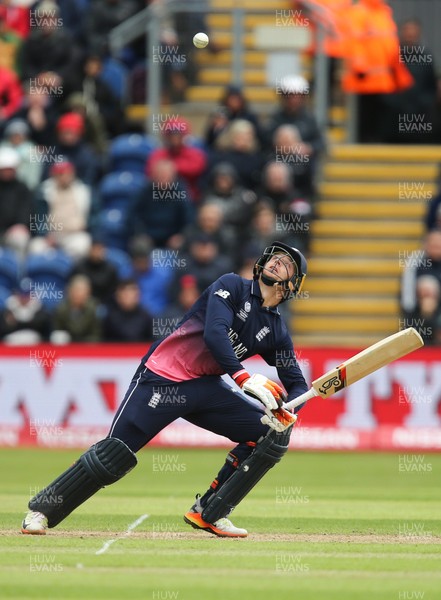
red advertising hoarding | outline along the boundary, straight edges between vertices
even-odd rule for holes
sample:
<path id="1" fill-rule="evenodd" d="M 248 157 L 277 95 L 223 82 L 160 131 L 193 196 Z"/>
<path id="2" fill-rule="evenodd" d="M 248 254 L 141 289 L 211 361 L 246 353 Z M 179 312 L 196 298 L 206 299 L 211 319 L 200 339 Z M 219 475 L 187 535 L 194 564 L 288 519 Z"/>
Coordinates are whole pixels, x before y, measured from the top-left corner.
<path id="1" fill-rule="evenodd" d="M 144 345 L 102 345 L 34 346 L 29 348 L 0 346 L 0 445 L 12 447 L 24 445 L 60 448 L 85 448 L 106 435 L 115 412 L 146 349 Z M 302 409 L 291 440 L 291 447 L 299 449 L 441 451 L 441 349 L 424 348 L 385 367 L 328 399 L 314 398 Z M 162 431 L 150 444 L 169 446 L 232 446 L 230 441 L 179 419 Z M 343 349 L 305 348 L 297 352 L 297 357 L 308 383 L 331 368 L 358 352 L 361 348 Z M 276 371 L 260 359 L 250 359 L 247 363 L 249 370 L 277 378 Z"/>

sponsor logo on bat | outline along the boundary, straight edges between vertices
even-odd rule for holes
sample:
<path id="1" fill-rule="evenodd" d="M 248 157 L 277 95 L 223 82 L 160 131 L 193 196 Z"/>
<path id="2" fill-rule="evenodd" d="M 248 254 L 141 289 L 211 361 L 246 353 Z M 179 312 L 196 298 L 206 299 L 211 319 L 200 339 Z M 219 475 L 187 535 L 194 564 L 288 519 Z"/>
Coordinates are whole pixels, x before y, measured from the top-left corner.
<path id="1" fill-rule="evenodd" d="M 337 367 L 337 374 L 324 381 L 319 388 L 319 392 L 326 395 L 328 392 L 334 393 L 346 387 L 346 367 Z"/>

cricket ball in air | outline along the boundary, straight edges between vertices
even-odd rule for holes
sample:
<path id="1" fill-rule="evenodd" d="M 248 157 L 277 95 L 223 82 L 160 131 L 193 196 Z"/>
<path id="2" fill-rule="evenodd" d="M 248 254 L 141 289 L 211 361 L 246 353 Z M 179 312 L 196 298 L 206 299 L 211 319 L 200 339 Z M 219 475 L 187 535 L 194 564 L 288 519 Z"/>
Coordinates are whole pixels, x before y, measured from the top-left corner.
<path id="1" fill-rule="evenodd" d="M 203 33 L 204 32 L 200 32 L 196 34 L 195 34 L 193 38 L 193 43 L 195 47 L 199 48 L 203 48 L 207 46 L 209 42 L 209 38 L 208 38 L 207 34 Z"/>

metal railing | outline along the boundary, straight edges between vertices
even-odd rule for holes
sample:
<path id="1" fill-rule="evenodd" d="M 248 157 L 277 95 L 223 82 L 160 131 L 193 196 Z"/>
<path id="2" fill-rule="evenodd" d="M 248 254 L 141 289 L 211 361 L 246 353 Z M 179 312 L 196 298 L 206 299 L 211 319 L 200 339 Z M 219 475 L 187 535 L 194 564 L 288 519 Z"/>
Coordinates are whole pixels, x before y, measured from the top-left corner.
<path id="1" fill-rule="evenodd" d="M 189 7 L 188 2 L 168 1 L 160 4 L 153 3 L 112 30 L 109 39 L 111 51 L 116 52 L 142 35 L 146 33 L 146 54 L 148 61 L 148 67 L 146 71 L 146 95 L 149 111 L 145 125 L 146 131 L 155 134 L 150 115 L 159 113 L 161 101 L 161 64 L 156 58 L 155 52 L 160 46 L 161 23 L 164 17 L 164 9 L 171 14 L 178 12 L 206 13 L 207 9 L 206 3 L 193 1 Z M 225 9 L 216 9 L 216 13 L 232 14 L 233 18 L 232 75 L 233 83 L 241 85 L 243 81 L 243 43 L 242 39 L 244 28 L 244 10 L 239 8 L 232 11 Z"/>
<path id="2" fill-rule="evenodd" d="M 207 3 L 195 0 L 188 2 L 168 0 L 162 3 L 153 3 L 143 10 L 112 30 L 109 40 L 111 50 L 114 54 L 142 35 L 146 33 L 146 53 L 148 64 L 146 71 L 146 98 L 149 109 L 146 119 L 145 130 L 155 136 L 151 115 L 160 113 L 161 97 L 161 64 L 156 58 L 155 53 L 160 45 L 161 23 L 166 12 L 170 15 L 177 12 L 207 13 Z M 243 87 L 244 79 L 244 47 L 243 38 L 245 30 L 245 9 L 238 7 L 231 9 L 216 8 L 209 14 L 228 14 L 232 16 L 232 83 Z M 327 57 L 323 54 L 318 54 L 314 67 L 316 87 L 314 98 L 314 112 L 320 126 L 325 128 L 327 121 L 328 98 L 327 91 Z M 252 14 L 272 14 L 268 9 L 261 9 L 257 7 L 252 9 Z"/>

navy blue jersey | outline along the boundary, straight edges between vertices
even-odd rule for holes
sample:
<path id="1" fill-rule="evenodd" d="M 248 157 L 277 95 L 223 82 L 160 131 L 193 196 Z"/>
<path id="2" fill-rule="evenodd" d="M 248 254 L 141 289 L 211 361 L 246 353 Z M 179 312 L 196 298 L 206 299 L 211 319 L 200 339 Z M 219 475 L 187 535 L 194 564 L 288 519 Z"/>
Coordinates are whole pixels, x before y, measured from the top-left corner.
<path id="1" fill-rule="evenodd" d="M 288 393 L 289 399 L 293 399 L 308 389 L 304 378 L 295 356 L 292 340 L 277 307 L 270 308 L 261 306 L 263 302 L 258 282 L 244 279 L 232 272 L 222 276 L 206 289 L 181 321 L 173 333 L 153 344 L 144 360 L 147 368 L 159 375 L 173 381 L 183 381 L 209 375 L 222 375 L 226 373 L 232 376 L 245 368 L 241 361 L 253 356 L 259 355 L 270 365 L 276 367 L 280 379 Z"/>

